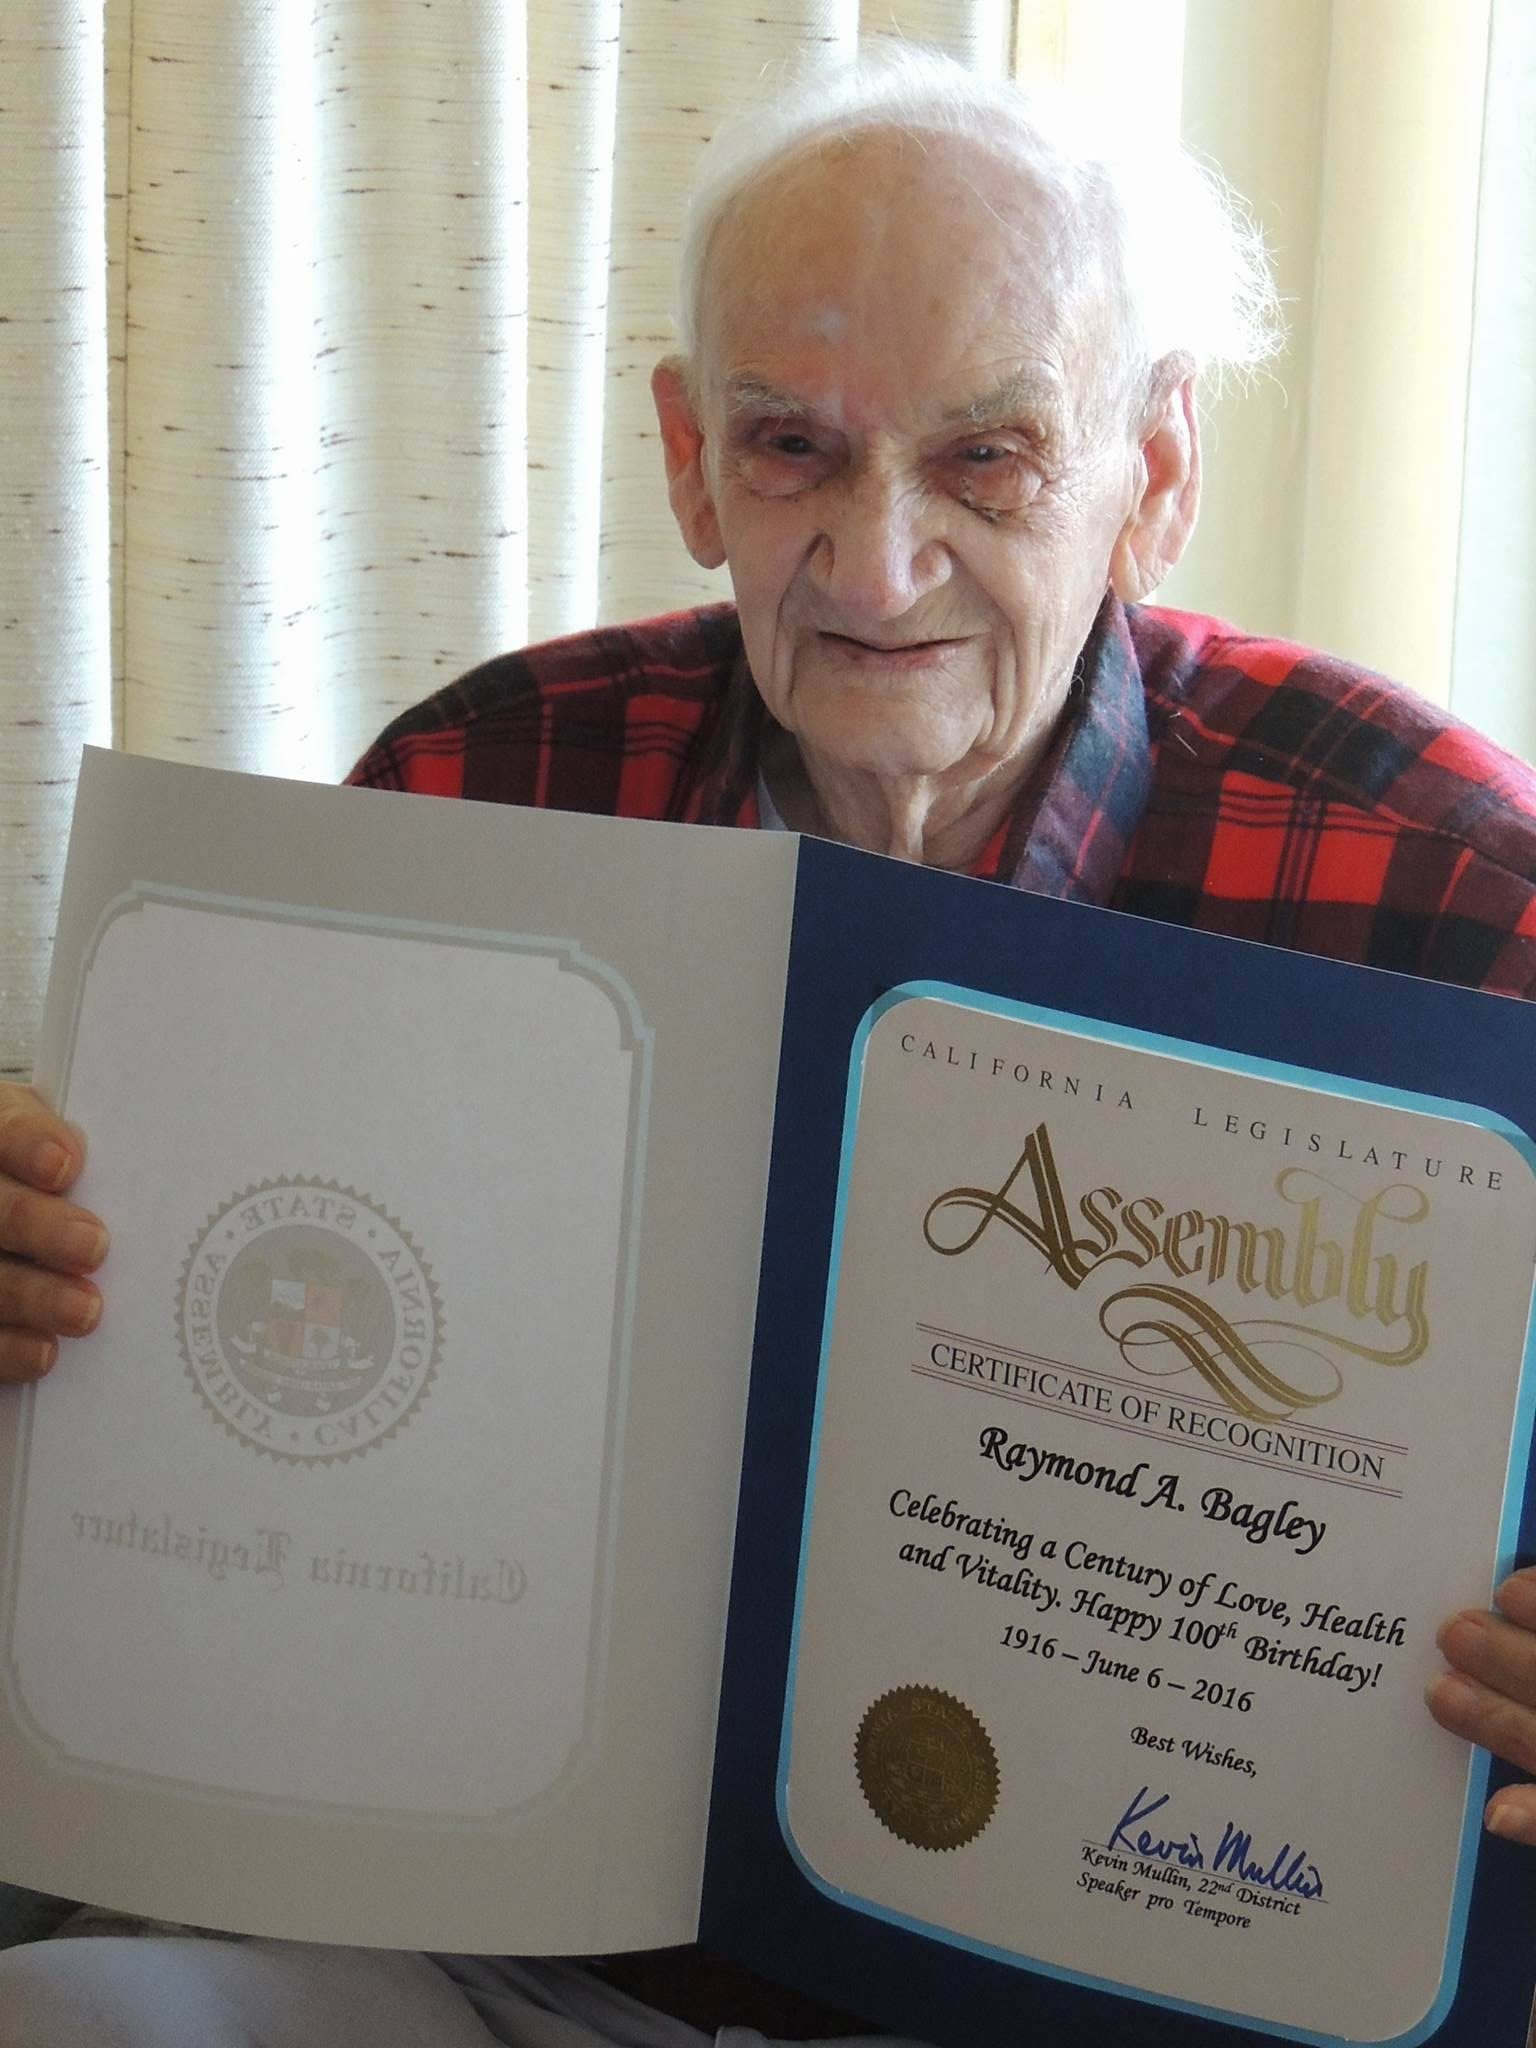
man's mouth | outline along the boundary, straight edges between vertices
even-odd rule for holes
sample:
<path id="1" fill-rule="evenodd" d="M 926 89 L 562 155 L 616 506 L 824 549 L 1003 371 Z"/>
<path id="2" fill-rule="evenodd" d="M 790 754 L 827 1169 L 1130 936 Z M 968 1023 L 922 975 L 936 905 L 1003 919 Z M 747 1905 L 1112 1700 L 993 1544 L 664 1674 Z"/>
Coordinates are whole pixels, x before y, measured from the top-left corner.
<path id="1" fill-rule="evenodd" d="M 822 632 L 819 637 L 834 650 L 859 664 L 891 668 L 928 666 L 959 643 L 954 638 L 910 639 L 887 643 L 831 632 Z"/>

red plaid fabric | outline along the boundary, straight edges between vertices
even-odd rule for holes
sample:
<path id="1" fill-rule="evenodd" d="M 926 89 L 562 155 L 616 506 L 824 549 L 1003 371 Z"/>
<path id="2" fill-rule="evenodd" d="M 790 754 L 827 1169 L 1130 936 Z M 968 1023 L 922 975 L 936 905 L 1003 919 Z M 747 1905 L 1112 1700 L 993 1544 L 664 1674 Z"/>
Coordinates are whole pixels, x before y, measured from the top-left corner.
<path id="1" fill-rule="evenodd" d="M 1287 643 L 1239 635 L 1212 619 L 1108 600 L 1081 655 L 1070 701 L 1049 754 L 973 872 L 990 879 L 1220 933 L 1512 994 L 1536 994 L 1536 775 L 1417 697 L 1360 669 Z M 579 635 L 485 663 L 394 722 L 353 771 L 353 783 L 502 802 L 735 826 L 757 825 L 757 767 L 767 716 L 746 671 L 734 608 L 724 605 Z"/>

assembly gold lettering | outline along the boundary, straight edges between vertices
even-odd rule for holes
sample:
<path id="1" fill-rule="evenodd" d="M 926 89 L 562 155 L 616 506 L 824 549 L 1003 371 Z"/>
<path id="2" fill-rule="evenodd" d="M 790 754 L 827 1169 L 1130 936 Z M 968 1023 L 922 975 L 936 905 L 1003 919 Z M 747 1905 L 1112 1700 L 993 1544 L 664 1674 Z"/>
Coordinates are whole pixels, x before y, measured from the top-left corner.
<path id="1" fill-rule="evenodd" d="M 950 1258 L 970 1252 L 995 1224 L 1012 1232 L 1038 1252 L 1057 1279 L 1076 1291 L 1101 1268 L 1118 1263 L 1149 1277 L 1113 1292 L 1100 1309 L 1100 1322 L 1129 1365 L 1150 1347 L 1179 1352 L 1223 1403 L 1241 1415 L 1271 1420 L 1335 1398 L 1343 1380 L 1334 1366 L 1322 1384 L 1302 1387 L 1259 1356 L 1252 1342 L 1206 1298 L 1218 1285 L 1308 1312 L 1336 1303 L 1353 1324 L 1375 1324 L 1384 1335 L 1375 1341 L 1268 1314 L 1258 1319 L 1266 1340 L 1296 1338 L 1382 1366 L 1406 1366 L 1429 1347 L 1428 1261 L 1409 1262 L 1382 1244 L 1384 1232 L 1421 1224 L 1431 1212 L 1425 1191 L 1403 1181 L 1389 1184 L 1362 1200 L 1308 1167 L 1286 1167 L 1274 1181 L 1275 1194 L 1290 1214 L 1280 1223 L 1179 1207 L 1147 1192 L 1129 1200 L 1107 1184 L 1091 1190 L 1075 1203 L 1083 1231 L 1073 1230 L 1072 1209 L 1044 1121 L 1030 1132 L 1014 1165 L 998 1187 L 956 1186 L 936 1197 L 925 1213 L 923 1233 L 932 1250 Z M 1342 1216 L 1346 1227 L 1325 1235 L 1325 1211 Z"/>

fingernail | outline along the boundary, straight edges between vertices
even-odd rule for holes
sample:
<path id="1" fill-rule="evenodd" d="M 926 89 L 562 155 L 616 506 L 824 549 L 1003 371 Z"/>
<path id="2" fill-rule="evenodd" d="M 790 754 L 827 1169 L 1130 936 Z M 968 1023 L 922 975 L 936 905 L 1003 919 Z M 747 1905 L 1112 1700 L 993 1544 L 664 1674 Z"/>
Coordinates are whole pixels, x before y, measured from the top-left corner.
<path id="1" fill-rule="evenodd" d="M 1491 1833 L 1502 1838 L 1515 1838 L 1521 1834 L 1517 1814 L 1505 1804 L 1498 1804 L 1489 1809 L 1485 1816 L 1484 1826 Z"/>
<path id="2" fill-rule="evenodd" d="M 1463 1648 L 1471 1652 L 1481 1640 L 1486 1627 L 1486 1617 L 1472 1609 L 1452 1616 L 1437 1629 L 1434 1639 L 1436 1646 L 1449 1661 L 1456 1662 L 1464 1661 L 1456 1654 L 1455 1643 L 1459 1633 Z"/>
<path id="3" fill-rule="evenodd" d="M 54 1140 L 44 1140 L 34 1150 L 31 1161 L 31 1171 L 36 1184 L 43 1188 L 53 1190 L 61 1188 L 68 1178 L 73 1161 L 67 1151 Z"/>
<path id="4" fill-rule="evenodd" d="M 1459 1710 L 1471 1710 L 1479 1701 L 1480 1691 L 1474 1682 L 1459 1672 L 1445 1672 L 1436 1675 L 1425 1688 L 1425 1698 L 1431 1706 L 1453 1715 Z"/>
<path id="5" fill-rule="evenodd" d="M 64 1291 L 64 1306 L 61 1320 L 71 1333 L 82 1336 L 88 1334 L 96 1327 L 102 1312 L 101 1296 L 93 1289 L 68 1285 Z"/>
<path id="6" fill-rule="evenodd" d="M 1501 1611 L 1511 1619 L 1528 1626 L 1536 1619 L 1536 1574 L 1528 1569 L 1510 1577 L 1500 1586 L 1495 1595 L 1495 1602 Z"/>
<path id="7" fill-rule="evenodd" d="M 93 1268 L 101 1263 L 106 1254 L 108 1241 L 105 1229 L 95 1224 L 77 1223 L 68 1226 L 62 1234 L 61 1251 L 65 1263 L 73 1267 L 84 1269 Z"/>
<path id="8" fill-rule="evenodd" d="M 22 1370 L 31 1376 L 40 1377 L 46 1374 L 56 1362 L 59 1348 L 54 1340 L 45 1339 L 39 1341 L 24 1358 Z"/>

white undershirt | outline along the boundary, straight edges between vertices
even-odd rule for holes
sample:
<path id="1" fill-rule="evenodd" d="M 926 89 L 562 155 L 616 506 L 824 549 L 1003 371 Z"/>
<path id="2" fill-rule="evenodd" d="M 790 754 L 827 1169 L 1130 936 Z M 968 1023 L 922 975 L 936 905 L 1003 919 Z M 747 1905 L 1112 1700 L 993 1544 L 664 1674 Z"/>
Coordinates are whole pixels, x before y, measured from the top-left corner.
<path id="1" fill-rule="evenodd" d="M 784 831 L 789 829 L 773 801 L 765 779 L 760 772 L 757 778 L 756 790 L 760 829 Z"/>

